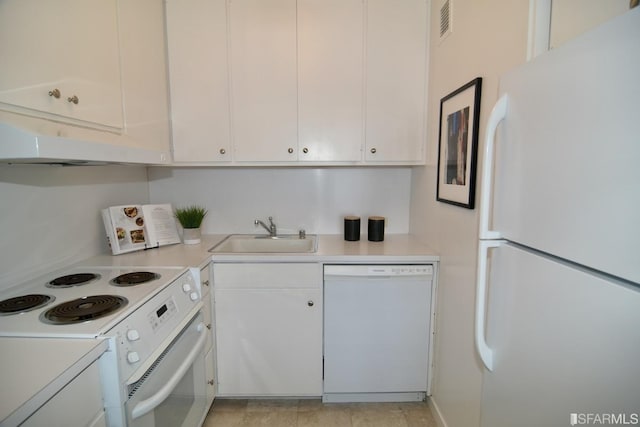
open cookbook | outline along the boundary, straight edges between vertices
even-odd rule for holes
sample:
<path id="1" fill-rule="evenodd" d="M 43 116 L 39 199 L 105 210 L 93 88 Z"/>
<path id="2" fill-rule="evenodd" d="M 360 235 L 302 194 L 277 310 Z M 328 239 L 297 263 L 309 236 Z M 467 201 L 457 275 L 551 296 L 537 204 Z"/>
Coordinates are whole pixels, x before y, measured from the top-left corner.
<path id="1" fill-rule="evenodd" d="M 110 207 L 102 210 L 102 215 L 109 244 L 114 255 L 135 251 L 154 248 L 181 242 L 179 237 L 172 207 L 170 204 L 155 204 L 153 205 L 127 205 Z"/>

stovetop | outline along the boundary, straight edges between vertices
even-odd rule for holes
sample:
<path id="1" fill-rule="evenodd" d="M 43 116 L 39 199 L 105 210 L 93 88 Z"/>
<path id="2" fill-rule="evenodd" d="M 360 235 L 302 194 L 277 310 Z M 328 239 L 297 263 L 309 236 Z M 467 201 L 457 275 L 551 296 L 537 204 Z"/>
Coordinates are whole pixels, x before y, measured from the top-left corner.
<path id="1" fill-rule="evenodd" d="M 99 267 L 83 266 L 58 270 L 0 293 L 0 303 L 13 298 L 19 301 L 8 301 L 14 305 L 27 304 L 21 300 L 46 300 L 43 305 L 18 314 L 0 314 L 0 336 L 47 337 L 95 337 L 105 333 L 178 278 L 187 269 L 180 267 Z M 77 317 L 79 323 L 67 324 L 59 319 L 69 317 Z M 110 312 L 104 311 L 105 306 L 115 303 L 115 308 Z M 96 319 L 84 313 L 98 314 Z"/>

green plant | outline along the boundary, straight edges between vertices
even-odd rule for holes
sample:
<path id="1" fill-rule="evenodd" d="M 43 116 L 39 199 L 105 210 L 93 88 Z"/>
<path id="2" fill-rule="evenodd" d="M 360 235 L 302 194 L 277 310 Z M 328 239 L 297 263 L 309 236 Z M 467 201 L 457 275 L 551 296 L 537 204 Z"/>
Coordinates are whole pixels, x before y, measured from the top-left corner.
<path id="1" fill-rule="evenodd" d="M 182 227 L 186 229 L 199 228 L 203 220 L 207 213 L 207 210 L 200 206 L 195 205 L 182 208 L 176 208 L 175 215 Z"/>

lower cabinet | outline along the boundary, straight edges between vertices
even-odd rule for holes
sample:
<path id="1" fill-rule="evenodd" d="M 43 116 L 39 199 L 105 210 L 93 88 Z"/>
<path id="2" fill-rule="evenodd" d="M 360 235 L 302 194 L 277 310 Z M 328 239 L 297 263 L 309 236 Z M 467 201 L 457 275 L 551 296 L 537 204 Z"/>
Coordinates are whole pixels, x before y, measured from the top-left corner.
<path id="1" fill-rule="evenodd" d="M 322 264 L 308 263 L 254 263 L 250 264 L 214 264 L 213 270 L 218 380 L 218 396 L 321 396 L 322 390 Z"/>
<path id="2" fill-rule="evenodd" d="M 216 396 L 215 351 L 213 347 L 213 343 L 215 335 L 215 328 L 213 322 L 212 297 L 210 290 L 211 288 L 210 271 L 210 264 L 207 264 L 200 269 L 200 289 L 202 294 L 204 323 L 208 330 L 207 341 L 205 347 L 205 373 L 207 385 L 206 386 L 206 395 L 207 407 L 209 408 L 213 402 Z"/>

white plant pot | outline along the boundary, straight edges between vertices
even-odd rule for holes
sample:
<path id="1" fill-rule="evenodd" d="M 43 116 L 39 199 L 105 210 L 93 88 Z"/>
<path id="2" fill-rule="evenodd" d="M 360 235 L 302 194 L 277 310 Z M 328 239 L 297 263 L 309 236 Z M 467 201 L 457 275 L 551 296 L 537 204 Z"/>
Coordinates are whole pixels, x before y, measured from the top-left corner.
<path id="1" fill-rule="evenodd" d="M 183 243 L 186 244 L 197 244 L 201 243 L 201 229 L 199 228 L 187 228 L 183 229 Z"/>

